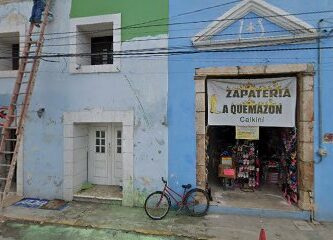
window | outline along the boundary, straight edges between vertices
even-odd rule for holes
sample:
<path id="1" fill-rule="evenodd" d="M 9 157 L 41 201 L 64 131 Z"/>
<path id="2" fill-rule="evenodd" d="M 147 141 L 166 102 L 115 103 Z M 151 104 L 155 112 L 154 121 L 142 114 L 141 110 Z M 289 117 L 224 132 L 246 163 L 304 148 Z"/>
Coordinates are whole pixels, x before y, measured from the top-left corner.
<path id="1" fill-rule="evenodd" d="M 122 132 L 123 131 L 119 130 L 117 132 L 117 153 L 122 153 Z"/>
<path id="2" fill-rule="evenodd" d="M 112 36 L 108 36 L 106 37 L 95 37 L 91 39 L 91 65 L 95 65 L 112 64 L 113 62 L 113 38 Z"/>
<path id="3" fill-rule="evenodd" d="M 76 18 L 71 19 L 71 30 L 77 33 L 74 37 L 70 39 L 70 53 L 75 55 L 70 64 L 70 73 L 89 73 L 112 72 L 120 72 L 120 58 L 114 58 L 114 53 L 121 51 L 121 14 L 110 14 L 108 15 L 94 16 L 90 17 Z"/>
<path id="4" fill-rule="evenodd" d="M 8 33 L 0 33 L 0 50 L 1 48 L 0 55 L 0 74 L 9 73 L 3 77 L 8 76 L 12 74 L 8 74 L 14 70 L 18 70 L 19 66 L 19 32 L 10 32 Z M 13 77 L 17 75 L 13 72 Z"/>
<path id="5" fill-rule="evenodd" d="M 96 131 L 96 142 L 95 149 L 96 153 L 105 153 L 106 145 L 106 140 L 105 131 Z"/>
<path id="6" fill-rule="evenodd" d="M 12 70 L 18 70 L 19 68 L 19 44 L 12 44 Z"/>

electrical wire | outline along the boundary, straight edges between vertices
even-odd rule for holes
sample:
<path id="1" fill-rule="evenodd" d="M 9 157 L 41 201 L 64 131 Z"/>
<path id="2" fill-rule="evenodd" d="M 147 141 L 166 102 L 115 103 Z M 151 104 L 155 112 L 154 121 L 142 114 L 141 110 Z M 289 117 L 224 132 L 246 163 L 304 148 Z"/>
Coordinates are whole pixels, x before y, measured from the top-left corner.
<path id="1" fill-rule="evenodd" d="M 231 53 L 238 52 L 236 53 L 249 52 L 265 52 L 288 51 L 298 51 L 313 50 L 317 50 L 317 47 L 299 47 L 295 48 L 289 48 L 267 49 L 246 49 L 220 50 L 221 49 L 215 50 L 193 50 L 185 51 L 187 50 L 179 51 L 170 51 L 152 52 L 148 53 L 144 52 L 130 53 L 114 53 L 112 54 L 114 58 L 126 57 L 134 57 L 139 56 L 143 57 L 158 56 L 165 56 L 172 55 L 176 56 L 183 55 L 187 55 L 205 53 L 218 53 L 227 52 Z M 58 54 L 46 55 L 42 55 L 36 58 L 48 58 L 79 57 L 102 56 L 106 53 L 80 53 L 78 54 Z M 323 47 L 320 49 L 333 49 L 333 46 L 328 46 L 327 47 Z M 12 59 L 12 57 L 0 57 L 0 59 Z M 37 57 L 29 57 L 26 59 L 33 59 Z M 23 57 L 17 57 L 20 58 L 25 58 Z"/>
<path id="2" fill-rule="evenodd" d="M 137 39 L 121 41 L 114 41 L 112 42 L 113 44 L 118 43 L 131 42 L 143 42 L 158 41 L 167 40 L 186 39 L 190 39 L 194 36 L 177 36 L 173 37 L 160 37 L 145 39 Z M 53 44 L 44 44 L 44 47 L 60 47 L 64 46 L 83 45 L 89 45 L 96 46 L 111 43 L 109 42 L 100 42 L 96 43 L 86 42 L 81 42 L 79 43 L 73 43 Z M 286 30 L 278 30 L 266 31 L 265 34 L 276 33 L 288 33 L 292 34 L 292 32 L 301 31 L 305 29 L 292 29 L 294 30 L 290 31 Z M 221 37 L 226 36 L 239 36 L 239 33 L 222 33 L 218 34 L 208 34 L 204 36 L 207 36 Z M 258 32 L 254 32 L 256 33 L 242 33 L 243 37 L 245 34 L 245 36 L 249 35 L 249 36 L 258 34 Z M 318 28 L 310 28 L 306 30 L 318 30 Z M 21 42 L 22 45 L 26 42 Z M 333 26 L 328 26 L 329 29 L 329 27 L 333 27 Z M 44 39 L 47 40 L 49 39 Z M 12 50 L 7 50 L 10 51 Z"/>
<path id="3" fill-rule="evenodd" d="M 143 42 L 158 41 L 167 40 L 186 39 L 190 39 L 194 36 L 178 36 L 174 37 L 169 37 L 163 38 L 165 37 L 146 39 L 138 39 L 122 41 L 114 41 L 113 43 L 135 42 Z M 84 45 L 93 45 L 106 44 L 111 42 L 103 42 L 95 43 L 85 42 L 81 42 L 79 43 L 74 43 L 54 44 L 46 44 L 43 46 L 53 46 L 58 47 L 63 46 Z M 226 34 L 220 33 L 222 34 L 206 34 L 205 36 L 221 37 L 226 36 L 239 36 L 239 33 L 224 33 Z M 291 33 L 290 31 L 286 30 L 274 30 L 272 31 L 266 31 L 265 34 L 276 33 Z M 252 36 L 258 34 L 257 32 L 255 33 L 242 33 L 242 35 L 248 35 Z M 300 31 L 305 29 L 293 29 L 293 31 Z M 307 30 L 316 30 L 319 28 L 311 28 Z M 329 27 L 333 27 L 333 26 L 329 26 Z"/>
<path id="4" fill-rule="evenodd" d="M 324 10 L 320 11 L 302 12 L 291 14 L 278 14 L 274 15 L 256 16 L 249 17 L 235 18 L 227 18 L 219 20 L 215 19 L 196 21 L 181 22 L 173 23 L 160 24 L 150 25 L 146 25 L 142 26 L 143 23 L 126 26 L 121 27 L 117 28 L 112 28 L 100 30 L 86 31 L 80 31 L 80 34 L 85 33 L 89 33 L 91 34 L 96 33 L 100 33 L 105 31 L 118 30 L 137 29 L 153 27 L 169 26 L 180 25 L 194 24 L 212 22 L 220 22 L 234 20 L 236 21 L 242 19 L 254 19 L 269 18 L 273 18 L 285 16 L 291 16 L 308 15 L 312 14 L 331 13 L 333 12 L 333 10 Z M 73 37 L 77 36 L 77 31 L 68 31 L 66 32 L 55 32 L 47 33 L 43 34 L 46 36 L 51 35 L 72 34 L 71 33 L 75 34 L 75 35 L 56 38 L 51 38 L 47 40 L 55 39 L 59 39 Z M 13 38 L 11 37 L 0 37 L 0 39 L 3 38 Z M 24 37 L 27 35 L 23 35 L 19 37 Z M 38 32 L 37 31 L 36 35 L 40 33 Z M 146 22 L 149 23 L 150 21 Z"/>
<path id="5" fill-rule="evenodd" d="M 193 46 L 185 46 L 178 46 L 163 48 L 158 48 L 140 49 L 120 51 L 115 51 L 111 54 L 114 56 L 123 56 L 130 55 L 128 56 L 143 55 L 152 55 L 156 54 L 158 55 L 162 54 L 166 55 L 173 54 L 188 53 L 184 51 L 187 51 L 190 53 L 214 52 L 236 52 L 243 51 L 241 52 L 248 51 L 277 51 L 281 49 L 257 49 L 259 48 L 251 49 L 234 49 L 218 50 L 220 49 L 214 50 L 200 50 L 194 49 L 193 51 Z M 104 53 L 81 53 L 73 54 L 75 53 L 70 54 L 66 53 L 50 53 L 47 55 L 42 55 L 50 57 L 59 55 L 64 56 L 79 56 L 83 57 L 94 56 L 102 56 Z M 288 44 L 292 44 L 304 42 L 304 40 L 295 40 L 288 43 Z M 315 48 L 298 48 L 301 50 L 317 49 Z M 272 46 L 286 45 L 286 43 L 280 43 Z M 329 38 L 324 36 L 319 37 L 322 38 Z M 295 50 L 295 48 L 288 48 L 291 50 Z M 284 49 L 287 50 L 289 49 Z"/>
<path id="6" fill-rule="evenodd" d="M 133 27 L 136 27 L 145 24 L 161 21 L 166 20 L 170 20 L 170 19 L 178 17 L 187 15 L 204 11 L 220 7 L 225 6 L 238 2 L 242 1 L 240 0 L 235 0 L 237 1 L 233 1 L 225 3 L 212 6 L 198 9 L 193 11 L 189 11 L 165 18 L 161 18 L 147 21 L 135 24 L 128 25 L 117 29 L 117 30 L 126 29 Z M 46 33 L 43 35 L 55 35 L 60 34 L 75 33 L 77 32 L 54 32 L 52 33 Z M 37 35 L 39 35 L 39 33 L 34 33 Z M 26 37 L 26 35 L 25 35 L 21 37 Z M 112 29 L 107 29 L 110 30 L 114 30 Z M 10 38 L 12 37 L 8 37 L 6 38 Z M 87 33 L 89 32 L 88 30 Z M 1 40 L 1 36 L 0 38 Z"/>

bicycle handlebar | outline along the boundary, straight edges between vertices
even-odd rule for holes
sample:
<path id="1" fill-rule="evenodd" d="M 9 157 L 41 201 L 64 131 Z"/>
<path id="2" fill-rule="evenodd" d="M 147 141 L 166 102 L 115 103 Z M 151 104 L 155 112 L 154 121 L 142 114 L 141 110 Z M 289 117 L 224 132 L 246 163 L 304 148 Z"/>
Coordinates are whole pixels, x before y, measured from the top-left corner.
<path id="1" fill-rule="evenodd" d="M 163 176 L 162 178 L 162 182 L 165 184 L 167 184 L 167 182 L 164 178 Z"/>

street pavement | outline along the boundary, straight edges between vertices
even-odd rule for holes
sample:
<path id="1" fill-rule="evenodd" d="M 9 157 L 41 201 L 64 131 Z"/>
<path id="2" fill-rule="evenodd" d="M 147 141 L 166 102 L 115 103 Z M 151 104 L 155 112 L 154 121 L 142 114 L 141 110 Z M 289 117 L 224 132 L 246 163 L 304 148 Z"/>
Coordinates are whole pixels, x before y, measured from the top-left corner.
<path id="1" fill-rule="evenodd" d="M 198 218 L 188 216 L 171 211 L 163 220 L 155 221 L 148 218 L 142 208 L 131 208 L 114 205 L 90 203 L 71 202 L 66 209 L 61 211 L 53 210 L 33 209 L 11 206 L 2 210 L 0 215 L 3 222 L 0 229 L 13 229 L 17 228 L 22 230 L 11 230 L 15 232 L 31 233 L 25 229 L 31 229 L 35 230 L 37 226 L 44 230 L 50 225 L 59 227 L 54 231 L 57 233 L 62 232 L 64 227 L 69 233 L 73 230 L 79 228 L 91 231 L 112 231 L 118 234 L 119 238 L 106 238 L 110 239 L 201 239 L 236 240 L 255 240 L 259 239 L 260 230 L 264 228 L 268 240 L 328 240 L 333 239 L 333 223 L 325 223 L 315 224 L 304 221 L 287 219 L 280 219 L 253 217 L 232 215 L 208 214 L 207 216 Z M 64 239 L 83 239 L 80 235 L 74 235 L 70 238 L 61 238 Z M 129 233 L 136 237 L 148 237 L 146 238 L 131 238 L 132 236 L 120 235 L 123 233 Z M 22 237 L 13 239 L 34 239 L 32 238 Z M 9 224 L 16 224 L 24 222 L 23 226 Z M 104 238 L 92 238 L 95 239 L 106 239 Z M 38 225 L 28 225 L 33 223 Z M 40 237 L 35 239 L 45 239 Z"/>

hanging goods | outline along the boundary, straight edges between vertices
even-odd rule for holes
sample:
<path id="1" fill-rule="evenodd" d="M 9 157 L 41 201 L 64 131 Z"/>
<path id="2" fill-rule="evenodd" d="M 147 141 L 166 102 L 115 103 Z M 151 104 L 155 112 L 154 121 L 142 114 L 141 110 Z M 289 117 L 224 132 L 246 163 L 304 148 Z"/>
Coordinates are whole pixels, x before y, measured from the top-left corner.
<path id="1" fill-rule="evenodd" d="M 44 40 L 44 33 L 49 20 L 51 1 L 53 0 L 47 0 L 45 5 L 44 14 L 39 32 L 34 32 L 35 24 L 31 23 L 25 39 L 25 43 L 20 62 L 19 68 L 6 118 L 4 122 L 1 134 L 0 151 L 0 194 L 1 207 L 4 207 L 4 202 L 9 193 L 15 170 L 18 156 L 24 132 L 24 127 L 30 102 L 34 87 L 37 73 L 39 67 Z M 39 35 L 38 41 L 32 41 L 32 35 Z"/>
<path id="2" fill-rule="evenodd" d="M 236 146 L 235 158 L 237 165 L 237 180 L 240 185 L 241 189 L 245 190 L 247 189 L 252 191 L 259 186 L 258 174 L 259 172 L 258 170 L 259 166 L 257 166 L 258 160 L 258 156 L 257 147 L 254 141 L 244 140 L 238 140 Z"/>
<path id="3" fill-rule="evenodd" d="M 286 175 L 287 177 L 284 189 L 284 196 L 287 200 L 289 204 L 298 202 L 298 189 L 297 168 L 297 141 L 296 128 L 292 128 L 285 133 L 284 140 L 285 149 L 286 157 Z"/>

